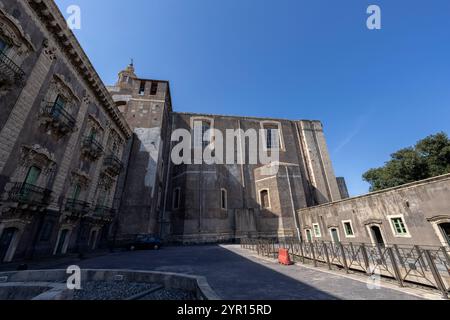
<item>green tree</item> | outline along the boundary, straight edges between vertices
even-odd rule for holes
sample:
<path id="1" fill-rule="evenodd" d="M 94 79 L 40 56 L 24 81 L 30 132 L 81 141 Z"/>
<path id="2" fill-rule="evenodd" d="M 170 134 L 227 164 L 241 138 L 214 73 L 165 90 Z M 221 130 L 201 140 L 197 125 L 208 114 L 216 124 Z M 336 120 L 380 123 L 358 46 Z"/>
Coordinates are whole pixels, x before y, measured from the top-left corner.
<path id="1" fill-rule="evenodd" d="M 363 179 L 371 185 L 370 191 L 377 191 L 402 185 L 408 183 L 418 181 L 440 175 L 450 173 L 450 140 L 446 134 L 442 132 L 435 135 L 432 135 L 420 141 L 413 147 L 400 150 L 391 155 L 391 159 L 382 167 L 368 170 L 363 176 Z"/>

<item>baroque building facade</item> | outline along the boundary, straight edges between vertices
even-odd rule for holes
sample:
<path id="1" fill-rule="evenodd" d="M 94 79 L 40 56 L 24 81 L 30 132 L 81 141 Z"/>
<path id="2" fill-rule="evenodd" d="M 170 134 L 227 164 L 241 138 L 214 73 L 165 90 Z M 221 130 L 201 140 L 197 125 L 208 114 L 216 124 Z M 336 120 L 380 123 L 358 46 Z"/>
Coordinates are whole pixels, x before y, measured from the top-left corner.
<path id="1" fill-rule="evenodd" d="M 118 176 L 122 168 L 121 158 L 126 141 L 130 138 L 132 133 L 125 120 L 117 109 L 108 92 L 53 1 L 31 1 L 1 0 L 0 5 L 0 209 L 0 262 L 52 254 L 59 255 L 72 251 L 96 248 L 103 239 L 107 239 L 111 222 L 115 216 L 112 208 Z"/>
<path id="2" fill-rule="evenodd" d="M 420 244 L 441 246 L 450 243 L 450 204 L 447 196 L 450 191 L 450 181 L 448 176 L 351 199 L 343 178 L 336 178 L 329 154 L 321 122 L 313 120 L 294 120 L 176 112 L 173 107 L 169 82 L 138 77 L 132 64 L 119 73 L 117 83 L 108 87 L 104 85 L 53 0 L 0 0 L 0 176 L 0 263 L 46 256 L 88 252 L 102 247 L 126 244 L 140 234 L 156 234 L 166 242 L 195 243 L 233 241 L 249 237 L 266 237 L 271 238 L 298 237 L 307 241 L 352 241 L 381 243 Z M 229 164 L 183 163 L 175 165 L 170 157 L 180 141 L 172 140 L 172 134 L 181 129 L 192 134 L 191 152 L 217 143 L 220 137 L 213 134 L 197 142 L 195 135 L 196 128 L 201 128 L 201 133 L 233 131 L 233 150 L 223 150 L 238 161 Z M 276 150 L 280 157 L 266 165 L 251 162 L 247 131 L 262 132 L 259 137 L 266 153 Z"/>

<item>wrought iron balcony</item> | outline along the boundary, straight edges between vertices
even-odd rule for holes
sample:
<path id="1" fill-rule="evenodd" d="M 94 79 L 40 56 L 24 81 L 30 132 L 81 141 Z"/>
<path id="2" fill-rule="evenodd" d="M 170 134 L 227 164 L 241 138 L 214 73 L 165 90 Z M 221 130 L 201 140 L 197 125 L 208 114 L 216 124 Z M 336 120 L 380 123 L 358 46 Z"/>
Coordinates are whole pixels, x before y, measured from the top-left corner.
<path id="1" fill-rule="evenodd" d="M 87 157 L 92 160 L 96 160 L 100 158 L 103 154 L 103 150 L 104 150 L 102 146 L 95 138 L 91 137 L 87 137 L 83 140 L 82 145 L 82 153 Z"/>
<path id="2" fill-rule="evenodd" d="M 65 211 L 69 212 L 78 216 L 80 216 L 84 215 L 88 213 L 90 208 L 90 204 L 86 202 L 80 201 L 73 199 L 68 199 L 66 202 Z"/>
<path id="3" fill-rule="evenodd" d="M 7 56 L 5 53 L 0 51 L 0 77 L 11 82 L 13 82 L 19 85 L 23 84 L 25 74 L 24 71 L 9 58 Z"/>
<path id="4" fill-rule="evenodd" d="M 106 220 L 112 220 L 114 214 L 114 210 L 111 208 L 104 206 L 99 206 L 99 205 L 95 208 L 93 216 L 95 216 L 94 217 Z"/>
<path id="5" fill-rule="evenodd" d="M 66 111 L 64 107 L 55 103 L 48 103 L 45 107 L 43 111 L 43 115 L 47 120 L 46 122 L 52 126 L 57 132 L 63 135 L 69 132 L 75 131 L 76 126 L 76 122 L 75 118 Z"/>
<path id="6" fill-rule="evenodd" d="M 105 168 L 106 166 L 106 171 L 112 175 L 115 176 L 119 175 L 123 168 L 123 164 L 121 160 L 116 156 L 113 154 L 111 154 L 105 158 L 104 163 Z"/>
<path id="7" fill-rule="evenodd" d="M 47 189 L 41 188 L 30 184 L 24 183 L 13 183 L 9 185 L 8 200 L 10 202 L 15 202 L 19 204 L 24 204 L 41 206 L 45 206 L 49 204 L 51 199 L 51 191 Z"/>

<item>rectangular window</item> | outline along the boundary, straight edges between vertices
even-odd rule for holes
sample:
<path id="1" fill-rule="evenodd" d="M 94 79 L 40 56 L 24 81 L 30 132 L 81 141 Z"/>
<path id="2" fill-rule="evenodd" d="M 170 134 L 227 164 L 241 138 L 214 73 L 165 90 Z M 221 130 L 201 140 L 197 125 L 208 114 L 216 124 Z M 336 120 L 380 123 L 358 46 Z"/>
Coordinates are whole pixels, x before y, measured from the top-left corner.
<path id="1" fill-rule="evenodd" d="M 139 94 L 140 95 L 144 95 L 145 93 L 146 83 L 145 81 L 141 81 L 140 85 Z"/>
<path id="2" fill-rule="evenodd" d="M 391 221 L 396 235 L 407 235 L 408 233 L 404 222 L 402 218 L 401 217 L 397 217 L 395 218 L 391 218 Z"/>
<path id="3" fill-rule="evenodd" d="M 269 190 L 263 190 L 261 191 L 260 192 L 260 197 L 261 207 L 264 209 L 270 208 L 270 207 Z"/>
<path id="4" fill-rule="evenodd" d="M 321 237 L 321 232 L 319 224 L 313 224 L 314 233 L 315 237 Z"/>
<path id="5" fill-rule="evenodd" d="M 36 185 L 38 179 L 41 173 L 41 169 L 35 166 L 32 166 L 29 170 L 29 171 L 25 180 L 25 183 L 31 185 Z"/>
<path id="6" fill-rule="evenodd" d="M 347 237 L 353 237 L 354 235 L 354 233 L 351 222 L 349 221 L 345 221 L 347 222 L 343 222 L 345 233 Z"/>
<path id="7" fill-rule="evenodd" d="M 271 149 L 279 149 L 281 144 L 281 138 L 279 129 L 277 126 L 269 125 L 271 126 L 266 126 L 264 127 L 266 142 L 266 148 L 270 150 Z"/>
<path id="8" fill-rule="evenodd" d="M 158 82 L 154 81 L 153 81 L 151 85 L 151 89 L 150 94 L 152 95 L 156 95 L 158 90 Z"/>

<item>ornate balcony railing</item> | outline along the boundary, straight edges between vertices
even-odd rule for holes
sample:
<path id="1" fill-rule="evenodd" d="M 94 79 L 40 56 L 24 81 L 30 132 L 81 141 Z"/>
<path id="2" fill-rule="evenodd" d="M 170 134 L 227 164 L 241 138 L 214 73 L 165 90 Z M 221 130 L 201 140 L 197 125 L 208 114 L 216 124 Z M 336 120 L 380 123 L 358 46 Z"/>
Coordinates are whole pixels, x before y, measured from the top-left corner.
<path id="1" fill-rule="evenodd" d="M 86 202 L 72 199 L 68 199 L 66 202 L 65 209 L 66 211 L 76 215 L 80 215 L 80 216 L 84 215 L 88 213 L 90 208 L 90 204 Z"/>
<path id="2" fill-rule="evenodd" d="M 39 205 L 44 206 L 49 204 L 51 199 L 51 191 L 47 189 L 41 188 L 30 184 L 24 183 L 13 183 L 9 185 L 8 200 L 10 202 L 15 202 L 20 204 Z"/>
<path id="3" fill-rule="evenodd" d="M 87 157 L 92 160 L 96 160 L 102 156 L 103 152 L 103 147 L 95 138 L 91 137 L 85 137 L 82 143 L 82 153 Z"/>
<path id="4" fill-rule="evenodd" d="M 121 160 L 116 156 L 113 154 L 111 154 L 105 158 L 104 162 L 104 166 L 105 166 L 107 171 L 114 176 L 115 176 L 119 175 L 123 168 L 123 164 Z"/>
<path id="5" fill-rule="evenodd" d="M 75 118 L 66 111 L 64 107 L 55 103 L 48 103 L 45 107 L 43 111 L 43 115 L 50 120 L 51 125 L 56 129 L 63 134 L 74 131 L 76 126 L 76 122 Z"/>
<path id="6" fill-rule="evenodd" d="M 93 216 L 99 218 L 107 220 L 111 220 L 113 218 L 114 212 L 112 208 L 104 206 L 99 206 L 99 205 L 95 207 L 95 208 Z"/>
<path id="7" fill-rule="evenodd" d="M 0 75 L 3 75 L 9 78 L 18 84 L 22 84 L 25 75 L 24 71 L 9 58 L 7 56 L 5 53 L 0 51 Z"/>

